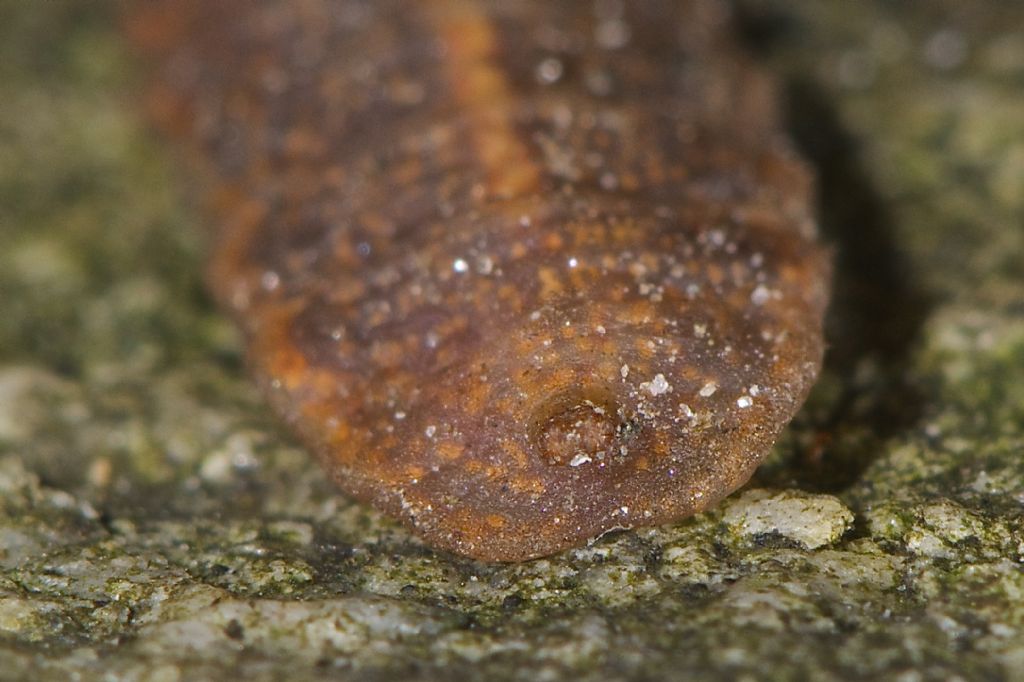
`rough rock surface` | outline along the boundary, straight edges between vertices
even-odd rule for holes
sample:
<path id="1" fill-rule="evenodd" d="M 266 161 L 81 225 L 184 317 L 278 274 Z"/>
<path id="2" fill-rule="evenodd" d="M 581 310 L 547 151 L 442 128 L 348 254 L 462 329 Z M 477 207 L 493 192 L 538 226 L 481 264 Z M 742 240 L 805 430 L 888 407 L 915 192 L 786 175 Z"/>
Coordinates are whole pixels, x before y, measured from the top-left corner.
<path id="1" fill-rule="evenodd" d="M 311 459 L 280 430 L 240 368 L 238 339 L 203 294 L 201 233 L 169 150 L 138 122 L 132 108 L 133 76 L 108 3 L 0 3 L 0 134 L 0 679 L 252 679 L 660 679 L 1021 679 L 1024 675 L 1024 381 L 1024 97 L 1024 6 L 996 1 L 915 3 L 815 1 L 750 3 L 750 38 L 792 83 L 793 128 L 821 169 L 824 228 L 835 248 L 839 269 L 825 374 L 806 407 L 745 493 L 676 526 L 606 536 L 590 547 L 515 566 L 484 565 L 428 551 L 403 529 L 339 495 Z"/>

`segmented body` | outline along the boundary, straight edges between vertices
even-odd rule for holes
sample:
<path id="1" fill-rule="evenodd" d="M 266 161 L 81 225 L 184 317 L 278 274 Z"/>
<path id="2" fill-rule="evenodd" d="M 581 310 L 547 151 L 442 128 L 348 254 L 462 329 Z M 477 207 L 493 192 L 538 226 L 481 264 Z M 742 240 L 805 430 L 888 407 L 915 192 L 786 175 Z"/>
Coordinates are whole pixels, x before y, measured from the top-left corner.
<path id="1" fill-rule="evenodd" d="M 725 6 L 713 0 L 572 1 L 242 0 L 196 3 L 163 0 L 149 4 L 132 25 L 138 39 L 161 57 L 151 103 L 158 119 L 196 152 L 210 181 L 218 233 L 209 275 L 212 289 L 245 331 L 253 370 L 273 403 L 345 491 L 402 520 L 432 545 L 486 560 L 524 560 L 581 543 L 609 530 L 668 522 L 707 508 L 745 482 L 806 396 L 820 366 L 829 263 L 815 240 L 810 177 L 780 130 L 773 83 L 732 43 Z"/>

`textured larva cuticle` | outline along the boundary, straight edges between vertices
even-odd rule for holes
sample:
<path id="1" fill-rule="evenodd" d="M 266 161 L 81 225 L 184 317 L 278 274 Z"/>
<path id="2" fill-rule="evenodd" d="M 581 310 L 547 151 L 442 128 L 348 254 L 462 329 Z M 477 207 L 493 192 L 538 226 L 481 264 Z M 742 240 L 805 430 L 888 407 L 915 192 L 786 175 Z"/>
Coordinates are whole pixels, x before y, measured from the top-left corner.
<path id="1" fill-rule="evenodd" d="M 217 236 L 210 268 L 211 289 L 245 331 L 251 365 L 271 401 L 345 491 L 400 519 L 432 545 L 484 560 L 525 560 L 585 542 L 611 529 L 663 523 L 706 509 L 744 483 L 803 401 L 820 367 L 830 265 L 815 236 L 810 175 L 780 130 L 773 82 L 731 41 L 727 5 L 715 0 L 596 2 L 229 0 L 213 3 L 156 0 L 144 4 L 129 23 L 134 39 L 156 57 L 149 106 L 156 120 L 190 150 L 207 178 Z"/>

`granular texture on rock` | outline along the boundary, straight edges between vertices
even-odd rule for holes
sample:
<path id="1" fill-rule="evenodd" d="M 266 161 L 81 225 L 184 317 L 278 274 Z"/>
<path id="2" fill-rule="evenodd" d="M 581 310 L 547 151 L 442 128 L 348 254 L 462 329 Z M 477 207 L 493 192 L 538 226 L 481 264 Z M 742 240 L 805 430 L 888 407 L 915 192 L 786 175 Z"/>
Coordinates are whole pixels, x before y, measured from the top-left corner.
<path id="1" fill-rule="evenodd" d="M 820 366 L 829 267 L 825 251 L 816 244 L 809 174 L 781 132 L 773 83 L 731 42 L 727 10 L 715 0 L 588 2 L 241 0 L 201 3 L 162 0 L 145 4 L 130 23 L 133 34 L 157 59 L 157 78 L 148 101 L 158 121 L 202 161 L 218 230 L 210 270 L 211 289 L 245 331 L 252 368 L 272 402 L 345 491 L 402 520 L 433 546 L 487 560 L 523 560 L 577 545 L 612 529 L 664 523 L 705 509 L 744 483 L 805 398 Z"/>

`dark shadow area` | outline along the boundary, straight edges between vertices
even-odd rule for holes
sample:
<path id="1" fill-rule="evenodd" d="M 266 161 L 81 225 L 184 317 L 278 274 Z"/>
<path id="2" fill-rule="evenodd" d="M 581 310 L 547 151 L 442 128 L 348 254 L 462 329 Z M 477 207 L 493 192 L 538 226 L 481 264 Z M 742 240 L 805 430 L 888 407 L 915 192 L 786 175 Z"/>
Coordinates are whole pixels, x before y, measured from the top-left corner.
<path id="1" fill-rule="evenodd" d="M 838 110 L 827 92 L 807 75 L 791 74 L 784 93 L 786 124 L 795 142 L 816 173 L 818 195 L 818 213 L 823 240 L 832 247 L 834 271 L 832 299 L 826 325 L 827 351 L 821 384 L 792 425 L 787 460 L 776 467 L 767 466 L 755 475 L 756 484 L 772 486 L 795 485 L 810 491 L 834 492 L 849 488 L 883 450 L 884 441 L 921 420 L 922 394 L 907 371 L 909 358 L 933 302 L 914 282 L 907 260 L 899 250 L 891 216 L 861 163 L 858 142 L 843 128 Z M 770 61 L 774 52 L 801 40 L 807 29 L 776 5 L 759 0 L 739 2 L 737 20 L 742 43 L 756 55 Z"/>
<path id="2" fill-rule="evenodd" d="M 849 487 L 880 452 L 882 441 L 918 422 L 924 402 L 907 371 L 909 357 L 932 303 L 914 281 L 907 262 L 894 240 L 892 220 L 860 163 L 857 142 L 842 128 L 837 111 L 824 92 L 809 81 L 792 81 L 786 90 L 787 124 L 797 144 L 816 171 L 818 184 L 818 212 L 823 239 L 834 248 L 833 296 L 826 324 L 827 350 L 824 374 L 838 378 L 840 390 L 827 407 L 811 415 L 805 425 L 815 436 L 797 448 L 794 477 L 803 488 L 832 492 Z"/>

